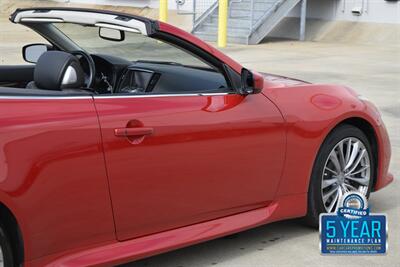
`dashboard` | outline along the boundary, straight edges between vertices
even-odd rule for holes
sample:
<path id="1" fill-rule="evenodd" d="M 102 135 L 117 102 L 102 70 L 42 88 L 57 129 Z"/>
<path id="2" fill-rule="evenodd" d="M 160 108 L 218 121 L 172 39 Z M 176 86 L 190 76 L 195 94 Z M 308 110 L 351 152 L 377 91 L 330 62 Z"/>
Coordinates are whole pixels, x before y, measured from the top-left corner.
<path id="1" fill-rule="evenodd" d="M 107 55 L 93 54 L 92 57 L 95 63 L 96 67 L 95 91 L 99 94 L 156 94 L 179 93 L 196 93 L 213 92 L 230 91 L 228 85 L 224 76 L 213 69 L 200 68 L 182 65 L 178 63 L 157 61 L 148 61 L 140 60 L 132 62 L 116 57 Z"/>

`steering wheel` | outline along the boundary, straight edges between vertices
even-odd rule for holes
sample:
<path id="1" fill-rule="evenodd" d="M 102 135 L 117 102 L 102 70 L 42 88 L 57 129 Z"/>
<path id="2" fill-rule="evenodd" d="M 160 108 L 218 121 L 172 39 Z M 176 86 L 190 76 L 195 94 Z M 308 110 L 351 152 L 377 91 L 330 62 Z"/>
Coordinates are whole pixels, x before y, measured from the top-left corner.
<path id="1" fill-rule="evenodd" d="M 82 57 L 87 62 L 88 70 L 89 74 L 85 72 L 85 84 L 87 88 L 93 88 L 95 80 L 96 69 L 94 60 L 93 59 L 87 52 L 83 51 L 77 51 L 72 51 L 69 53 L 73 55 L 76 57 L 80 60 Z"/>

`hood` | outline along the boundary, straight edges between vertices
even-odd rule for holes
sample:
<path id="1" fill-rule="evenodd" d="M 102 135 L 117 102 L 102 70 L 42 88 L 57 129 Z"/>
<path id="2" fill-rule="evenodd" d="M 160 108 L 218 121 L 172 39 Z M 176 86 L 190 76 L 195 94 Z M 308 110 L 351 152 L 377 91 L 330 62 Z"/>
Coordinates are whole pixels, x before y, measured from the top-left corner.
<path id="1" fill-rule="evenodd" d="M 311 83 L 304 81 L 298 79 L 290 78 L 282 76 L 266 73 L 260 73 L 264 78 L 264 82 L 267 88 L 268 87 L 272 87 L 276 88 L 277 87 L 282 87 L 295 86 L 309 84 Z"/>

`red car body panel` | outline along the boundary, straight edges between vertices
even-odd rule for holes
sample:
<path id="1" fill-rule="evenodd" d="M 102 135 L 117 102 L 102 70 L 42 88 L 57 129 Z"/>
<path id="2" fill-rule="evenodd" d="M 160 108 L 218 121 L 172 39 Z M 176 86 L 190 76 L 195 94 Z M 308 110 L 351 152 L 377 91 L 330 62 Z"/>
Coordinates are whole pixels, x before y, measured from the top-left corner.
<path id="1" fill-rule="evenodd" d="M 127 97 L 36 98 L 0 97 L 0 144 L 2 148 L 0 174 L 0 202 L 12 212 L 18 223 L 23 239 L 25 266 L 109 266 L 130 261 L 236 232 L 265 223 L 304 216 L 307 210 L 307 194 L 312 166 L 322 142 L 333 128 L 345 120 L 356 118 L 363 120 L 373 127 L 377 142 L 378 171 L 374 189 L 379 190 L 394 179 L 388 172 L 390 157 L 390 143 L 379 113 L 370 102 L 360 100 L 354 92 L 344 87 L 328 85 L 312 85 L 301 81 L 266 74 L 263 93 L 244 96 L 236 94 L 131 98 Z M 160 21 L 158 30 L 183 39 L 199 47 L 240 73 L 241 65 L 192 35 Z M 116 136 L 123 128 L 140 126 L 151 129 L 153 135 L 137 138 Z"/>
<path id="2" fill-rule="evenodd" d="M 25 247 L 25 256 L 27 260 L 44 256 L 48 254 L 99 242 L 114 239 L 114 226 L 97 116 L 92 98 L 84 99 L 68 99 L 28 100 L 0 99 L 0 144 L 2 148 L 1 159 L 0 201 L 12 211 L 20 225 Z"/>
<path id="3" fill-rule="evenodd" d="M 116 97 L 110 98 L 94 97 L 101 125 L 118 239 L 122 240 L 176 228 L 254 209 L 267 206 L 274 198 L 279 182 L 283 165 L 286 142 L 284 121 L 277 107 L 262 95 L 250 95 L 245 97 L 236 94 L 219 96 L 189 96 L 134 98 Z M 116 138 L 114 128 L 133 127 L 138 125 L 151 128 L 155 131 L 151 136 L 128 139 L 124 137 Z"/>
<path id="4" fill-rule="evenodd" d="M 308 184 L 296 177 L 310 177 L 314 161 L 320 146 L 330 131 L 340 123 L 348 119 L 355 118 L 363 119 L 370 124 L 373 128 L 377 138 L 378 148 L 378 167 L 377 178 L 374 189 L 377 190 L 390 183 L 393 177 L 388 171 L 391 153 L 390 144 L 387 132 L 380 116 L 376 109 L 369 102 L 359 100 L 353 91 L 341 86 L 327 85 L 320 85 L 302 84 L 294 86 L 284 86 L 282 79 L 277 87 L 272 86 L 264 90 L 263 94 L 271 99 L 280 109 L 288 125 L 287 138 L 287 149 L 285 166 L 280 188 L 278 192 L 278 196 L 304 192 L 308 192 Z M 301 157 L 302 163 L 297 163 Z"/>

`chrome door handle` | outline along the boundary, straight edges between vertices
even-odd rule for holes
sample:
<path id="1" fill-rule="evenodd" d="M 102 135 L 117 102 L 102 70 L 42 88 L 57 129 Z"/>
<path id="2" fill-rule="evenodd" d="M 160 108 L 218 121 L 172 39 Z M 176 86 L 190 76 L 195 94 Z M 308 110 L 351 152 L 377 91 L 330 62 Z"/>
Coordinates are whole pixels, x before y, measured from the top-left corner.
<path id="1" fill-rule="evenodd" d="M 138 127 L 136 128 L 118 128 L 114 130 L 114 132 L 115 136 L 120 137 L 138 137 L 147 135 L 151 135 L 154 133 L 154 129 L 153 128 L 145 127 Z"/>

